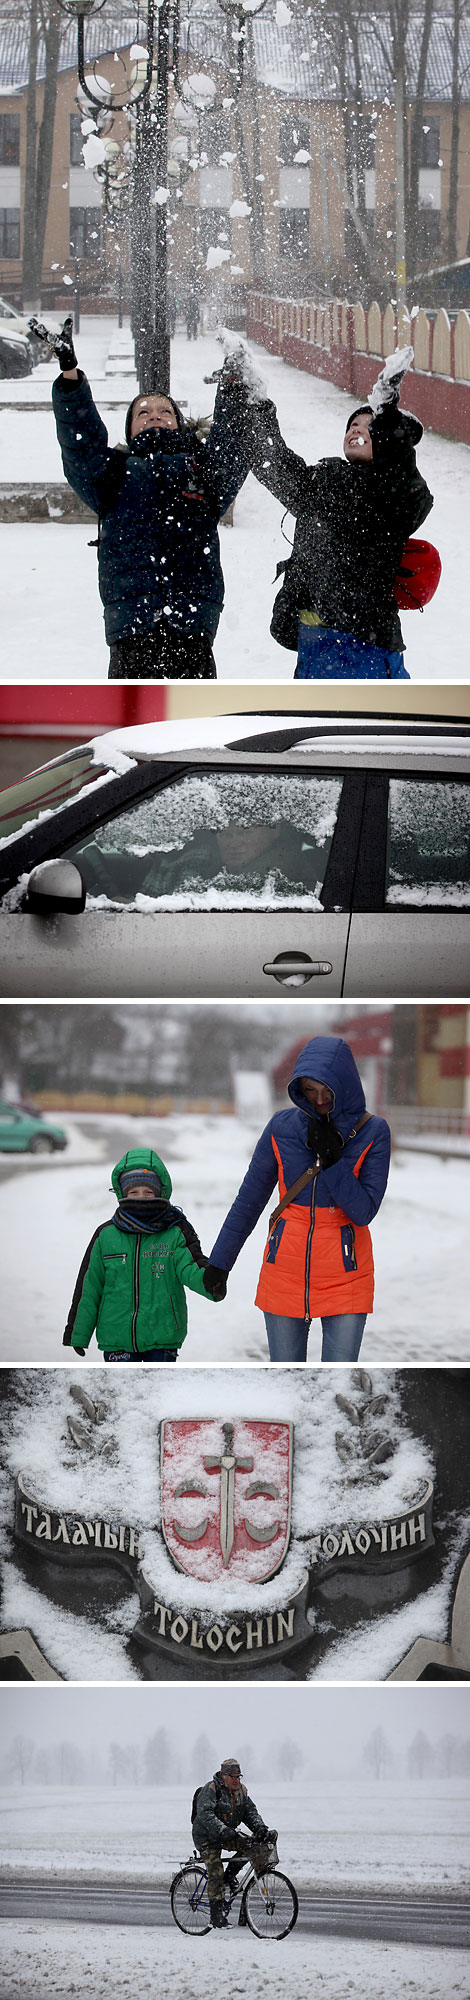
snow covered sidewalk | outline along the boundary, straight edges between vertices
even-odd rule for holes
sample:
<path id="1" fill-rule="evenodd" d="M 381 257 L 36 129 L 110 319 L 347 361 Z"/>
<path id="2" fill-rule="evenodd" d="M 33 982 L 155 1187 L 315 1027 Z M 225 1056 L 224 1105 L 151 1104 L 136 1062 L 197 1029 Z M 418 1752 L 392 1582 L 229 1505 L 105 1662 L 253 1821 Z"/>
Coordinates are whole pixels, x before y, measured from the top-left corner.
<path id="1" fill-rule="evenodd" d="M 48 1923 L 39 1930 L 36 1924 L 8 1920 L 2 1923 L 1 2000 L 54 2000 L 68 2000 L 69 1994 L 83 2000 L 139 2000 L 162 1991 L 174 1992 L 180 2000 L 214 2000 L 214 1993 L 230 1993 L 234 2000 L 278 2000 L 281 1991 L 287 2000 L 347 2000 L 364 2000 L 365 1993 L 377 2000 L 468 2000 L 468 1953 L 362 1941 L 305 1937 L 297 1931 L 282 1942 L 259 1942 L 248 1930 L 210 1934 L 195 1942 L 177 1934 L 161 1930 Z"/>
<path id="2" fill-rule="evenodd" d="M 394 1154 L 387 1196 L 372 1228 L 376 1273 L 376 1307 L 367 1324 L 361 1357 L 365 1364 L 468 1361 L 468 1298 L 470 1286 L 470 1246 L 468 1230 L 469 1162 L 399 1151 Z M 108 1163 L 90 1165 L 86 1175 L 79 1164 L 62 1173 L 63 1155 L 43 1162 L 32 1183 L 35 1196 L 28 1228 L 29 1260 L 23 1258 L 23 1196 L 14 1172 L 0 1189 L 0 1221 L 4 1246 L 0 1317 L 0 1354 L 2 1361 L 55 1361 L 63 1359 L 62 1332 L 75 1280 L 87 1242 L 101 1219 L 111 1212 Z M 174 1115 L 159 1123 L 157 1119 L 133 1119 L 127 1138 L 121 1122 L 113 1134 L 113 1120 L 86 1120 L 92 1143 L 106 1133 L 106 1158 L 115 1137 L 116 1160 L 126 1144 L 152 1145 L 162 1152 L 173 1177 L 174 1195 L 196 1226 L 204 1251 L 208 1254 L 248 1164 L 254 1136 L 239 1119 Z M 268 1358 L 263 1317 L 253 1303 L 266 1235 L 266 1216 L 262 1217 L 247 1243 L 230 1280 L 227 1300 L 217 1308 L 192 1293 L 188 1295 L 190 1333 L 183 1351 L 184 1362 L 263 1362 Z M 309 1361 L 319 1360 L 321 1327 L 315 1322 L 310 1336 Z M 54 1191 L 53 1222 L 54 1258 L 51 1262 L 52 1184 Z M 87 1359 L 97 1362 L 99 1353 L 93 1340 Z M 54 1183 L 48 1179 L 48 1165 L 54 1170 Z"/>
<path id="3" fill-rule="evenodd" d="M 108 662 L 89 526 L 14 523 L 2 527 L 4 560 L 4 677 L 8 680 L 27 679 L 69 681 L 106 680 Z M 293 680 L 295 659 L 269 637 L 276 563 L 290 552 L 281 531 L 282 508 L 250 474 L 236 503 L 234 528 L 221 528 L 221 549 L 227 596 L 215 647 L 219 680 Z M 469 669 L 466 630 L 466 525 L 470 484 L 470 450 L 428 432 L 419 449 L 419 465 L 436 499 L 425 530 L 440 550 L 444 570 L 438 592 L 423 616 L 409 614 L 404 620 L 408 670 L 413 680 L 464 680 Z M 49 397 L 56 367 L 53 363 L 43 366 L 24 382 L 0 384 L 0 430 L 3 481 L 54 480 L 63 476 Z M 253 352 L 277 406 L 281 424 L 289 444 L 312 462 L 325 455 L 341 455 L 345 420 L 353 401 L 332 385 L 311 377 L 254 347 Z M 133 376 L 106 373 L 107 358 L 118 333 L 115 320 L 84 320 L 77 341 L 80 363 L 89 377 L 113 445 L 123 438 L 125 410 L 138 384 Z M 211 414 L 216 389 L 203 381 L 222 360 L 221 347 L 209 333 L 193 343 L 178 331 L 172 344 L 172 386 L 175 396 L 192 415 Z M 294 526 L 288 519 L 284 526 L 291 540 Z M 30 407 L 38 401 L 45 406 L 38 413 Z M 21 410 L 8 408 L 8 403 L 21 403 Z"/>

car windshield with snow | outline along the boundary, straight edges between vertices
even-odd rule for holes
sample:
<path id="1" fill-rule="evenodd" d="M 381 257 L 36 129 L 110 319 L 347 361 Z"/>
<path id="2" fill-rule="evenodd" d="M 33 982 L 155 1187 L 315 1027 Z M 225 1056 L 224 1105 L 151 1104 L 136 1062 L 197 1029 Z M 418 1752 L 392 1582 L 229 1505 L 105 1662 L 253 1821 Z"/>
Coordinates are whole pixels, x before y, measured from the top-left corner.
<path id="1" fill-rule="evenodd" d="M 0 797 L 0 862 L 2 958 L 1 991 L 5 996 L 262 997 L 283 989 L 325 997 L 465 996 L 468 986 L 470 886 L 470 727 L 457 723 L 295 716 L 233 716 L 201 722 L 150 724 L 104 736 L 50 763 Z"/>

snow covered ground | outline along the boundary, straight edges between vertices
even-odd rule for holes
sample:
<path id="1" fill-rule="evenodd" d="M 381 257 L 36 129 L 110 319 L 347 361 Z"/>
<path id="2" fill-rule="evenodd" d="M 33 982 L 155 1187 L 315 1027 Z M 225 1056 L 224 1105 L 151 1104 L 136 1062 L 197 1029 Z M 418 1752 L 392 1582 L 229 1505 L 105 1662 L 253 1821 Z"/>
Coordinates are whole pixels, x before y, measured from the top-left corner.
<path id="1" fill-rule="evenodd" d="M 312 2000 L 312 1992 L 322 2000 L 364 2000 L 365 1993 L 379 2000 L 468 2000 L 469 1978 L 468 1953 L 459 1950 L 444 1952 L 436 1948 L 303 1936 L 295 1932 L 281 1943 L 258 1942 L 247 1930 L 212 1933 L 195 1943 L 174 1932 L 117 1927 L 45 1924 L 40 1933 L 36 1924 L 7 1920 L 1 1927 L 3 1969 L 0 1973 L 0 2000 L 53 2000 L 67 2000 L 70 1994 L 81 2000 L 140 2000 L 159 1991 L 177 1993 L 179 2000 L 213 2000 L 214 1992 L 246 1996 L 246 2000 L 278 2000 L 281 1991 L 287 2000 Z"/>
<path id="2" fill-rule="evenodd" d="M 95 532 L 91 527 L 21 524 L 2 525 L 3 557 L 4 676 L 8 681 L 28 679 L 64 681 L 106 679 L 108 661 L 96 575 L 96 552 L 88 545 Z M 219 680 L 293 680 L 295 658 L 270 639 L 276 563 L 289 552 L 281 532 L 281 507 L 250 475 L 236 503 L 234 529 L 221 527 L 222 564 L 226 583 L 226 601 L 215 647 Z M 403 615 L 408 670 L 414 680 L 463 680 L 468 673 L 466 574 L 470 453 L 468 448 L 427 431 L 419 451 L 419 466 L 436 499 L 424 532 L 440 549 L 444 572 L 436 597 L 423 615 Z M 0 384 L 0 434 L 3 482 L 56 480 L 63 476 L 50 405 L 50 390 L 57 366 L 53 363 L 37 368 L 30 379 Z M 254 355 L 277 406 L 281 425 L 289 443 L 311 462 L 324 455 L 340 455 L 345 424 L 353 400 L 335 388 L 254 348 Z M 84 318 L 76 346 L 114 444 L 123 438 L 125 410 L 138 385 L 133 376 L 105 376 L 105 363 L 116 321 Z M 221 361 L 221 349 L 212 333 L 191 344 L 179 330 L 172 345 L 172 387 L 175 395 L 193 415 L 210 414 L 216 390 L 203 381 Z M 44 406 L 38 413 L 29 406 L 37 402 Z M 293 525 L 284 523 L 292 539 Z"/>
<path id="3" fill-rule="evenodd" d="M 139 2000 L 158 1992 L 174 1991 L 180 2000 L 213 2000 L 214 1991 L 257 2000 L 310 2000 L 313 1992 L 323 2000 L 397 2000 L 469 2000 L 468 1952 L 317 1936 L 296 1931 L 282 1943 L 265 1943 L 238 1929 L 192 1941 L 175 1930 L 82 1924 L 7 1920 L 1 1926 L 0 2000 L 60 2000 L 73 1993 L 80 2000 Z M 278 1827 L 281 1864 L 301 1886 L 388 1889 L 432 1895 L 462 1888 L 466 1878 L 467 1785 L 370 1783 L 340 1781 L 317 1786 L 262 1786 L 262 1808 Z M 7 1792 L 3 1837 L 10 1864 L 20 1871 L 46 1868 L 49 1883 L 54 1872 L 73 1880 L 79 1869 L 92 1870 L 96 1882 L 104 1872 L 145 1880 L 170 1879 L 174 1867 L 189 1853 L 187 1788 L 145 1788 L 139 1791 L 23 1790 L 19 1797 Z"/>
<path id="4" fill-rule="evenodd" d="M 113 1213 L 107 1162 L 118 1158 L 128 1145 L 152 1145 L 164 1155 L 173 1179 L 174 1197 L 196 1226 L 204 1251 L 208 1254 L 250 1159 L 257 1133 L 235 1118 L 172 1115 L 164 1120 L 134 1118 L 127 1124 L 111 1116 L 87 1119 L 90 1147 L 87 1164 L 74 1166 L 61 1156 L 34 1162 L 3 1159 L 0 1192 L 0 1224 L 4 1246 L 0 1314 L 0 1358 L 2 1362 L 54 1361 L 71 1359 L 60 1343 L 82 1254 L 98 1223 Z M 470 1240 L 468 1230 L 470 1159 L 395 1152 L 386 1199 L 372 1227 L 376 1273 L 376 1307 L 366 1326 L 361 1358 L 365 1363 L 439 1363 L 469 1360 Z M 231 1277 L 226 1301 L 219 1307 L 188 1292 L 189 1334 L 182 1356 L 187 1363 L 266 1361 L 267 1349 L 263 1317 L 253 1303 L 266 1235 L 266 1215 L 249 1239 Z M 312 1324 L 308 1358 L 315 1363 L 320 1355 L 320 1324 Z M 106 1139 L 106 1162 L 92 1164 L 92 1143 L 101 1146 Z M 25 1231 L 25 1168 L 29 1193 L 27 1227 Z M 90 1362 L 100 1360 L 94 1340 L 89 1351 Z"/>
<path id="5" fill-rule="evenodd" d="M 245 1773 L 249 1789 L 269 1823 L 278 1827 L 280 1865 L 296 1882 L 317 1890 L 387 1893 L 451 1894 L 465 1889 L 468 1879 L 468 1816 L 470 1781 L 371 1779 L 358 1776 L 267 1784 L 262 1779 L 253 1784 L 248 1768 Z M 173 1873 L 189 1856 L 192 1850 L 186 1785 L 105 1788 L 30 1786 L 4 1789 L 0 1828 L 0 1874 L 3 1881 L 44 1872 L 49 1883 L 55 1874 L 70 1882 L 91 1873 L 96 1881 L 108 1879 L 171 1882 Z M 306 1696 L 310 1720 L 305 1716 L 305 1757 L 316 1757 L 319 1716 L 312 1713 L 312 1696 Z M 129 1695 L 128 1735 L 133 1731 L 132 1701 L 142 1697 Z M 228 1711 L 233 1697 L 227 1690 Z"/>

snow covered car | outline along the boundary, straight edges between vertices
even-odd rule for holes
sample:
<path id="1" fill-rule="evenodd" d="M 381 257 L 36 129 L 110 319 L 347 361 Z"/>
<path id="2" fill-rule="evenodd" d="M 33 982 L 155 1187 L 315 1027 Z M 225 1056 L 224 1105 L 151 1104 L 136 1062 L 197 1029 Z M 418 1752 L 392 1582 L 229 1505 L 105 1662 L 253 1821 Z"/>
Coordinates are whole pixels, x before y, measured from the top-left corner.
<path id="1" fill-rule="evenodd" d="M 12 317 L 0 316 L 0 379 L 24 377 L 30 374 L 33 368 L 33 351 L 29 337 L 16 322 L 16 317 L 13 313 Z"/>
<path id="2" fill-rule="evenodd" d="M 5 996 L 270 997 L 296 993 L 317 998 L 454 997 L 468 994 L 470 927 L 470 726 L 458 721 L 314 715 L 299 711 L 146 724 L 104 735 L 64 754 L 0 796 L 0 991 Z"/>
<path id="3" fill-rule="evenodd" d="M 19 313 L 9 301 L 0 296 L 0 335 L 4 334 L 8 336 L 10 332 L 21 334 L 27 341 L 30 346 L 32 366 L 36 366 L 40 362 L 52 359 L 48 342 L 40 339 L 31 328 L 28 317 Z"/>
<path id="4" fill-rule="evenodd" d="M 29 1152 L 35 1154 L 63 1151 L 68 1143 L 67 1136 L 63 1128 L 44 1122 L 40 1113 L 36 1114 L 19 1103 L 0 1100 L 0 1152 Z"/>

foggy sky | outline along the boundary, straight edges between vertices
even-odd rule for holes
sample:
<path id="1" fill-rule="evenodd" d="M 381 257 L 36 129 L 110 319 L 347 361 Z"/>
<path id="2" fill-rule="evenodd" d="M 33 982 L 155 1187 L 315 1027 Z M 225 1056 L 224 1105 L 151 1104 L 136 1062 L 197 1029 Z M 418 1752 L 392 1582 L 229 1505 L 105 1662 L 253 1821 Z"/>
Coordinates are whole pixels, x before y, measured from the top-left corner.
<path id="1" fill-rule="evenodd" d="M 455 1686 L 378 1687 L 263 1687 L 171 1685 L 158 1683 L 126 1686 L 54 1687 L 33 1686 L 3 1689 L 1 1704 L 3 1752 L 14 1734 L 22 1733 L 32 1740 L 37 1750 L 67 1738 L 86 1754 L 94 1750 L 103 1757 L 111 1740 L 141 1745 L 163 1725 L 177 1737 L 179 1751 L 190 1755 L 198 1734 L 206 1732 L 220 1757 L 239 1754 L 241 1745 L 251 1742 L 260 1759 L 275 1739 L 289 1736 L 301 1746 L 305 1759 L 333 1772 L 354 1766 L 372 1730 L 381 1724 L 394 1751 L 405 1751 L 419 1728 L 433 1741 L 447 1733 L 468 1735 L 468 1702 L 466 1690 Z"/>

